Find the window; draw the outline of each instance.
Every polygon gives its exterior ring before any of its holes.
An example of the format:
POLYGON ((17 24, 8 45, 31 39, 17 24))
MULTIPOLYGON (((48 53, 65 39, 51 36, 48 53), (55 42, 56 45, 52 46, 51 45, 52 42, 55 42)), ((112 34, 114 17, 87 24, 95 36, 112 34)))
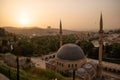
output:
POLYGON ((72 69, 74 65, 72 63, 72 69))
POLYGON ((62 64, 62 68, 64 65, 65 64, 62 64))
POLYGON ((68 64, 68 68, 70 68, 70 64, 68 64))
POLYGON ((55 55, 53 55, 53 58, 55 58, 55 55))
POLYGON ((77 64, 75 64, 75 67, 77 67, 77 64))
POLYGON ((58 64, 61 66, 61 63, 58 64))

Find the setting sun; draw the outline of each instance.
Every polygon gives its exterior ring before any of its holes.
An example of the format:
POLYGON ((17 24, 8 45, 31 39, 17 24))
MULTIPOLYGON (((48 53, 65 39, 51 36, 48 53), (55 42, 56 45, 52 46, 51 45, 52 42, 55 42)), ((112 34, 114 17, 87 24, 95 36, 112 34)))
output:
POLYGON ((19 17, 17 17, 18 21, 18 23, 22 26, 28 26, 30 22, 30 14, 27 13, 29 12, 22 11, 20 12, 19 13, 19 17))
POLYGON ((45 27, 50 26, 53 28, 58 28, 58 23, 60 18, 61 19, 63 23, 64 27, 64 29, 77 30, 98 30, 97 24, 99 24, 99 20, 98 19, 101 12, 102 10, 103 16, 106 22, 104 23, 105 27, 105 29, 112 29, 119 28, 120 26, 120 0, 0 0, 0 26, 4 26, 23 27, 31 27, 36 26, 42 28, 47 28, 45 27))
POLYGON ((20 20, 20 24, 24 25, 28 24, 29 20, 28 22, 28 19, 24 18, 20 20))

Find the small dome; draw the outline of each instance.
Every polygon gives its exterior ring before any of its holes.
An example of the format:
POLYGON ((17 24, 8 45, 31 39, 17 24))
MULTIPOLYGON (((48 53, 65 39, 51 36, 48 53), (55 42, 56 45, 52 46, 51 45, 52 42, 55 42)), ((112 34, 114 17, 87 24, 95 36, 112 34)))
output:
POLYGON ((89 61, 88 64, 90 64, 95 68, 93 69, 97 69, 97 63, 93 62, 94 61, 89 61))
POLYGON ((83 68, 78 68, 76 71, 76 75, 84 79, 89 77, 89 75, 87 71, 83 68))
POLYGON ((83 65, 83 68, 87 70, 87 71, 92 77, 95 73, 94 70, 95 70, 93 66, 91 64, 87 63, 83 65))
POLYGON ((64 60, 79 60, 85 58, 85 56, 82 49, 77 45, 73 44, 66 44, 64 45, 59 49, 57 53, 57 57, 64 60))

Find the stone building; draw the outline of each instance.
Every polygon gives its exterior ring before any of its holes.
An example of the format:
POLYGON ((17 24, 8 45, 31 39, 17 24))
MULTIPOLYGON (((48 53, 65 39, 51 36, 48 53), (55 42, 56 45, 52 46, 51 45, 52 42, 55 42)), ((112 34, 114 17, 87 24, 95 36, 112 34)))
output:
POLYGON ((85 56, 83 51, 79 46, 75 44, 69 43, 70 44, 66 44, 61 47, 55 54, 55 58, 54 58, 50 60, 48 60, 48 62, 46 64, 46 68, 49 69, 53 70, 60 73, 64 75, 71 76, 73 72, 74 69, 76 73, 76 77, 80 78, 82 80, 91 80, 96 77, 97 64, 93 62, 87 62, 87 60, 86 56, 85 56))
POLYGON ((62 24, 60 19, 60 46, 59 50, 55 53, 55 57, 52 59, 47 61, 46 66, 47 69, 50 69, 60 73, 63 74, 70 76, 70 75, 77 76, 79 78, 81 79, 79 80, 95 80, 100 79, 98 80, 103 80, 102 77, 102 56, 103 48, 102 50, 103 46, 103 26, 102 13, 100 17, 100 22, 99 37, 99 64, 92 62, 88 62, 86 56, 85 56, 83 51, 80 46, 77 46, 79 45, 69 43, 69 44, 62 45, 62 24))

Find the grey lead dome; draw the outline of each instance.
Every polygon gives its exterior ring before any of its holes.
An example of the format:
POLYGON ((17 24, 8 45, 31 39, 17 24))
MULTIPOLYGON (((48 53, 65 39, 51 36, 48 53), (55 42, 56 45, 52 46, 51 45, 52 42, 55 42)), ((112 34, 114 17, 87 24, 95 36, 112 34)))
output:
POLYGON ((59 49, 57 53, 57 57, 64 60, 77 60, 85 58, 84 52, 83 51, 78 45, 74 44, 66 44, 64 45, 59 49))

